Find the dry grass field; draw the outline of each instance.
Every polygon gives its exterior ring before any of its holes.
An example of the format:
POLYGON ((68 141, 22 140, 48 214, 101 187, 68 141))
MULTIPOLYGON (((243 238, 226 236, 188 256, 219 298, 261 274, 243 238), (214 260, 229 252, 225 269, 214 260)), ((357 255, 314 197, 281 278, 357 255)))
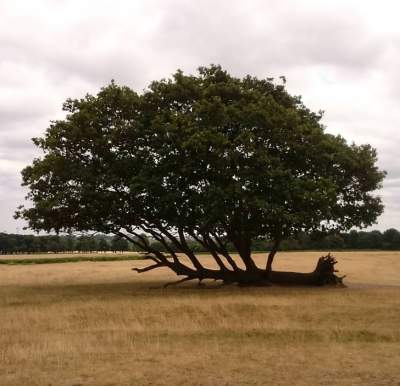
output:
MULTIPOLYGON (((146 385, 297 385, 400 386, 400 252, 347 252, 336 254, 340 271, 348 275, 346 289, 320 288, 240 288, 233 286, 214 288, 198 288, 195 283, 163 289, 161 285, 176 278, 164 269, 138 275, 130 267, 146 265, 146 261, 90 262, 24 266, 0 266, 0 385, 80 386, 95 385, 109 386, 146 385)), ((312 270, 320 253, 316 252, 293 253, 279 253, 274 269, 306 271, 312 270)), ((260 255, 256 259, 261 265, 265 257, 260 255)))

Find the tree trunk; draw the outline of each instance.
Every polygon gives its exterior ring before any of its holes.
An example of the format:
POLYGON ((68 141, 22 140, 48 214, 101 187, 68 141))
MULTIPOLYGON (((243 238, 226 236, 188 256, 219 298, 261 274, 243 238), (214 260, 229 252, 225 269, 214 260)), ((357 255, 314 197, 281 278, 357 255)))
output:
POLYGON ((252 258, 251 255, 251 240, 241 239, 237 240, 233 240, 233 243, 236 249, 246 268, 246 272, 250 275, 254 276, 258 276, 259 270, 252 258))
POLYGON ((335 275, 336 269, 335 271, 334 266, 337 262, 329 253, 327 256, 323 256, 319 258, 317 265, 314 271, 309 273, 288 272, 276 271, 270 271, 269 280, 272 284, 285 285, 294 285, 317 286, 331 285, 344 287, 343 280, 344 276, 339 276, 335 275))
POLYGON ((179 276, 186 276, 174 283, 169 283, 166 285, 176 284, 191 280, 199 280, 199 282, 206 279, 220 280, 225 284, 237 284, 241 286, 268 286, 272 285, 295 286, 322 286, 327 285, 344 287, 343 280, 344 276, 340 277, 336 275, 334 267, 337 262, 333 257, 328 254, 319 258, 315 270, 309 273, 290 272, 278 271, 268 271, 265 269, 253 268, 250 270, 242 270, 234 271, 226 269, 220 270, 204 268, 199 270, 189 268, 179 263, 168 261, 156 261, 154 265, 140 269, 136 268, 132 269, 138 272, 145 272, 160 267, 165 266, 171 269, 179 276))

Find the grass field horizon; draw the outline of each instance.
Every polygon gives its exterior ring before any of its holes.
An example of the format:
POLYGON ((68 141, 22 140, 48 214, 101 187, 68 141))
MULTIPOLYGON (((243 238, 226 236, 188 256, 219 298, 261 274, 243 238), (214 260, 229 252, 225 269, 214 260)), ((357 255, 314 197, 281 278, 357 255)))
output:
MULTIPOLYGON (((195 282, 165 289, 163 285, 177 278, 165 268, 141 274, 130 271, 132 267, 145 267, 149 261, 86 262, 38 265, 0 266, 0 384, 5 386, 34 385, 72 386, 85 385, 119 386, 138 385, 366 385, 400 385, 398 371, 400 364, 400 252, 386 251, 335 252, 340 274, 346 274, 347 288, 288 288, 284 287, 244 288, 233 286, 199 288, 195 282)), ((273 269, 306 272, 313 270, 318 257, 325 251, 307 252, 280 252, 273 269)), ((265 254, 257 254, 255 258, 259 267, 265 264, 265 254)), ((202 254, 202 261, 211 266, 211 258, 202 254)))

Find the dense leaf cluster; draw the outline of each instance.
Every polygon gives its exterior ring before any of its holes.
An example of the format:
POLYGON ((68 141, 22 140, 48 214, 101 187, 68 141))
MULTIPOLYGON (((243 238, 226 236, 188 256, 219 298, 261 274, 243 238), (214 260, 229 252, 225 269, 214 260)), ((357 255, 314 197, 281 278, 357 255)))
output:
POLYGON ((347 145, 343 138, 325 133, 320 121, 321 115, 309 111, 298 97, 290 96, 282 85, 250 77, 236 80, 218 67, 201 68, 199 76, 186 76, 177 71, 172 80, 153 82, 144 94, 139 95, 128 88, 110 84, 95 97, 89 95, 80 100, 68 100, 63 107, 68 113, 66 120, 53 122, 43 138, 36 138, 35 142, 46 154, 23 171, 24 183, 30 187, 34 208, 24 210, 21 215, 28 219, 33 229, 56 230, 68 229, 117 231, 121 228, 160 222, 169 227, 219 229, 229 234, 253 238, 260 235, 269 235, 273 238, 288 236, 305 229, 318 228, 323 224, 344 228, 371 225, 382 209, 380 199, 370 194, 380 185, 383 175, 375 165, 376 153, 369 145, 347 145))

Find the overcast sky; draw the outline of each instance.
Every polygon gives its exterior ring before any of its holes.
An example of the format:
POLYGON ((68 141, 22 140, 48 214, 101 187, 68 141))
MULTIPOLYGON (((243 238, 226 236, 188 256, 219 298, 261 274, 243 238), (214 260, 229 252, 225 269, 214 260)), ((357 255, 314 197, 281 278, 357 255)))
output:
POLYGON ((400 7, 396 1, 364 1, 220 0, 128 0, 124 1, 26 0, 0 0, 0 231, 22 232, 23 223, 11 218, 16 207, 23 202, 26 191, 20 187, 20 170, 38 154, 29 138, 43 134, 50 120, 62 117, 61 106, 67 97, 80 97, 87 93, 95 93, 112 79, 139 91, 144 89, 151 80, 168 77, 177 69, 193 74, 200 65, 218 63, 235 75, 251 74, 260 77, 286 75, 289 92, 302 96, 306 105, 312 109, 325 111, 324 123, 330 133, 341 133, 348 141, 371 144, 378 149, 379 164, 388 174, 380 193, 385 205, 385 212, 379 219, 375 229, 400 228, 400 135, 398 131, 400 120, 400 30, 398 22, 400 7))

